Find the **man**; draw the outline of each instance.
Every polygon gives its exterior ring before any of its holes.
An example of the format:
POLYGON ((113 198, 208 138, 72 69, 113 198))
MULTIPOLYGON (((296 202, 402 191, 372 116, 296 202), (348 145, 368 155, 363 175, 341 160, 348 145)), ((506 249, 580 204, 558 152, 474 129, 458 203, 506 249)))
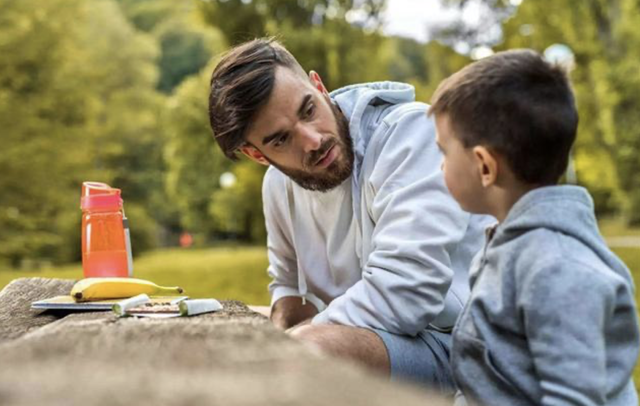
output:
POLYGON ((329 353, 358 360, 394 377, 405 377, 448 392, 452 387, 448 357, 453 324, 468 295, 467 270, 471 259, 483 243, 483 220, 463 212, 448 193, 440 169, 442 158, 435 142, 434 124, 426 115, 427 105, 414 102, 414 90, 410 85, 388 82, 349 86, 329 94, 316 72, 307 74, 290 53, 274 40, 259 39, 238 46, 225 55, 212 74, 209 104, 210 120, 216 141, 227 156, 235 160, 237 150, 259 164, 270 165, 263 182, 263 197, 268 237, 269 274, 274 278, 269 287, 272 295, 271 321, 297 338, 317 344, 329 353))

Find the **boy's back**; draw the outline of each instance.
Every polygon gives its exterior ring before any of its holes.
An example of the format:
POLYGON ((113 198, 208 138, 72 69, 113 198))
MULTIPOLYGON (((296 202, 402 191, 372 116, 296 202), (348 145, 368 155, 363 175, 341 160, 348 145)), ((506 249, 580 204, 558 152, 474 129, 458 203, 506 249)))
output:
POLYGON ((533 190, 520 199, 495 231, 483 255, 477 257, 472 270, 472 296, 456 327, 452 360, 456 381, 471 403, 475 398, 483 404, 510 405, 574 404, 613 405, 637 405, 637 395, 630 376, 638 356, 638 333, 633 295, 633 283, 628 269, 606 246, 598 231, 591 200, 585 189, 569 186, 554 186, 533 190))
POLYGON ((592 201, 585 189, 574 186, 556 186, 566 169, 569 155, 577 133, 578 115, 568 78, 562 68, 548 63, 531 50, 514 50, 499 53, 471 64, 444 81, 436 91, 430 113, 435 116, 438 143, 444 154, 443 169, 447 187, 463 209, 473 213, 493 215, 499 222, 482 253, 474 260, 470 274, 472 287, 471 295, 454 329, 451 357, 454 380, 469 402, 487 405, 637 405, 637 396, 631 375, 638 356, 639 338, 632 279, 626 266, 608 250, 598 231, 592 201))

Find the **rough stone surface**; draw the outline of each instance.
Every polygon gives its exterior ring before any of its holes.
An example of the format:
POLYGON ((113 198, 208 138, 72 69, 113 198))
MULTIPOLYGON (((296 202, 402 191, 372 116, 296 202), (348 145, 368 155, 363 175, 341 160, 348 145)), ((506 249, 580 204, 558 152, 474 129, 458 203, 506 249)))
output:
POLYGON ((0 342, 19 337, 32 329, 38 328, 54 321, 65 315, 65 313, 36 311, 30 308, 31 302, 69 293, 74 283, 73 279, 69 280, 38 278, 20 278, 9 283, 0 293, 0 342))
POLYGON ((250 310, 240 302, 224 301, 225 311, 190 318, 156 319, 117 318, 110 312, 58 313, 33 311, 28 308, 32 301, 70 292, 73 281, 32 278, 13 281, 0 294, 0 405, 110 405, 332 405, 444 405, 450 403, 415 387, 393 383, 355 365, 325 356, 293 340, 274 328, 266 318, 250 310))

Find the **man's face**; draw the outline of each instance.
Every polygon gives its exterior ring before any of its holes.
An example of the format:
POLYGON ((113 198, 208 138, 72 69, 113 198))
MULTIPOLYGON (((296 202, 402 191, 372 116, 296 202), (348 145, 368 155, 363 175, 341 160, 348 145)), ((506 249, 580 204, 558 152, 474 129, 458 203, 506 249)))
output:
POLYGON ((267 103, 257 114, 248 128, 246 139, 249 145, 243 148, 243 152, 253 160, 265 164, 272 164, 305 189, 319 191, 327 191, 339 185, 351 175, 354 159, 353 148, 346 119, 337 107, 332 104, 319 78, 314 73, 310 79, 290 69, 280 67, 276 69, 274 87, 267 103))
POLYGON ((474 213, 480 213, 484 212, 482 203, 484 196, 484 192, 478 171, 478 167, 471 148, 466 148, 455 134, 454 129, 447 114, 438 114, 435 119, 437 133, 436 137, 437 143, 444 156, 441 168, 444 173, 445 182, 451 194, 459 204, 463 210, 474 213))

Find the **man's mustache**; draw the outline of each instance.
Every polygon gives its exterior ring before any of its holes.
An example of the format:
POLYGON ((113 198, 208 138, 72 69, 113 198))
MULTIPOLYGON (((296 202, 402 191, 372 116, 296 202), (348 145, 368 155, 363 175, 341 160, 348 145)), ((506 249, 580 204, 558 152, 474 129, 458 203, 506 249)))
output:
POLYGON ((314 167, 333 146, 336 145, 338 141, 334 139, 329 139, 324 142, 321 145, 318 149, 309 153, 306 158, 304 164, 306 168, 310 168, 314 167))

